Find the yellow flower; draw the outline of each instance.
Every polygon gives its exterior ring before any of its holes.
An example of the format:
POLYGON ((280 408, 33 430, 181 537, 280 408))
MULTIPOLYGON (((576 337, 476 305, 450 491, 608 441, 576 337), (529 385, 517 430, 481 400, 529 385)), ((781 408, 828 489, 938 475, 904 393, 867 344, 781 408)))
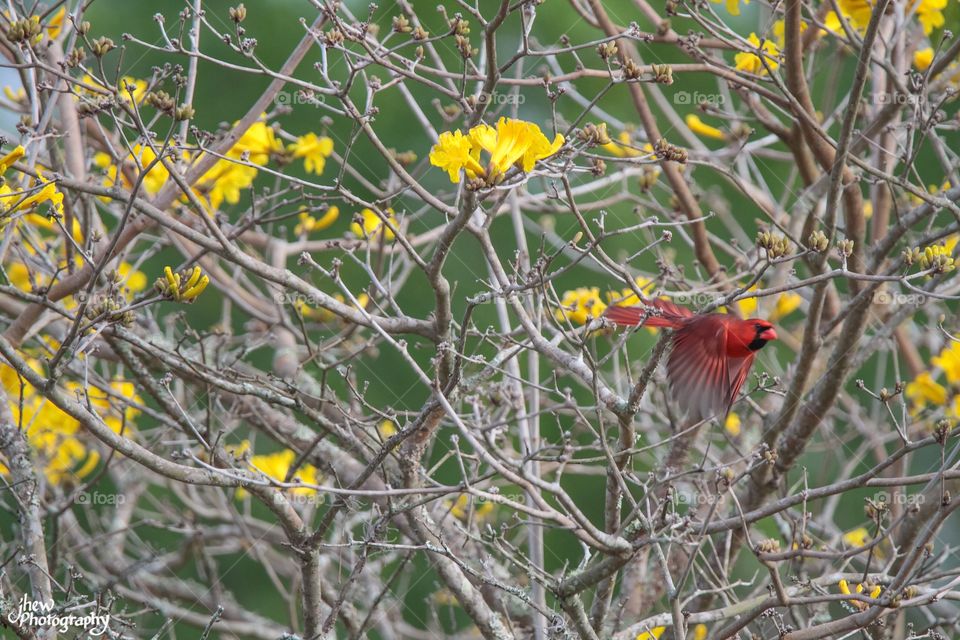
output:
POLYGON ((283 144, 276 136, 273 128, 264 120, 260 119, 252 124, 230 150, 227 155, 233 158, 240 159, 246 155, 249 162, 260 165, 266 165, 271 155, 283 151, 283 144))
MULTIPOLYGON (((838 0, 837 4, 843 17, 847 20, 853 29, 863 34, 868 26, 874 5, 870 0, 838 0)), ((824 20, 824 24, 827 30, 841 36, 845 35, 840 17, 834 11, 829 11, 824 20)))
POLYGON ((934 52, 931 46, 925 48, 916 50, 913 55, 913 65, 920 71, 926 71, 932 63, 934 56, 934 52))
MULTIPOLYGON (((297 458, 296 453, 288 449, 280 452, 252 456, 249 461, 250 466, 261 473, 278 482, 286 482, 287 475, 297 458)), ((306 484, 317 484, 320 475, 314 466, 304 463, 298 467, 291 482, 299 481, 306 484)), ((316 494, 318 490, 308 487, 297 487, 283 490, 290 494, 299 496, 316 494)), ((237 453, 241 453, 249 449, 249 442, 245 441, 236 448, 237 453)), ((247 494, 246 490, 241 489, 236 492, 236 498, 244 498, 247 494)))
MULTIPOLYGON (((846 580, 845 579, 841 579, 838 584, 839 589, 843 595, 853 595, 846 580)), ((868 604, 858 600, 852 600, 848 603, 857 609, 862 611, 868 608, 868 604)), ((879 597, 882 592, 882 588, 878 585, 874 585, 869 594, 870 597, 875 599, 879 597)), ((856 588, 856 593, 861 594, 864 590, 864 583, 859 583, 856 588)))
MULTIPOLYGON (((0 201, 3 205, 1 213, 8 214, 20 210, 30 210, 43 203, 50 203, 56 215, 63 215, 63 194, 57 190, 55 182, 46 180, 39 172, 39 184, 43 185, 39 190, 35 190, 27 196, 26 192, 12 189, 7 183, 0 187, 0 201)), ((45 222, 39 223, 44 227, 53 228, 53 223, 40 217, 45 222)), ((75 224, 74 231, 78 231, 79 227, 75 224)))
POLYGON ((0 175, 2 175, 16 162, 25 155, 25 150, 23 146, 19 145, 0 159, 0 175))
MULTIPOLYGON (((754 316, 758 308, 758 298, 755 296, 738 299, 735 303, 740 316, 743 318, 749 318, 754 316)), ((757 290, 757 286, 753 284, 746 292, 752 292, 757 290)))
POLYGON ((209 276, 203 275, 199 266, 195 266, 189 271, 175 273, 170 266, 165 266, 164 271, 164 277, 157 280, 155 286, 160 294, 175 301, 184 302, 192 302, 203 292, 210 282, 209 276))
POLYGON ((441 134, 436 145, 432 147, 429 157, 431 164, 445 170, 453 183, 459 183, 461 170, 465 170, 469 178, 483 177, 488 183, 494 183, 512 167, 517 165, 525 172, 530 172, 538 161, 553 155, 562 145, 565 139, 558 133, 551 143, 536 124, 520 120, 502 117, 495 127, 485 124, 476 125, 465 135, 458 130, 441 134), (483 150, 490 156, 485 167, 480 160, 483 150))
POLYGON ((731 436, 736 437, 740 435, 742 422, 738 414, 734 412, 730 412, 726 418, 724 426, 726 430, 731 436))
MULTIPOLYGON (((199 197, 207 199, 211 211, 218 210, 223 203, 234 204, 239 202, 241 192, 251 187, 258 173, 258 168, 232 160, 245 161, 255 165, 265 165, 273 155, 286 153, 283 144, 276 136, 273 128, 262 117, 248 128, 226 155, 228 159, 220 159, 196 182, 195 191, 199 197)), ((317 139, 315 148, 303 147, 302 151, 306 168, 322 172, 323 168, 322 163, 324 146, 321 139, 317 139)), ((308 139, 305 135, 300 141, 308 139)))
MULTIPOLYGON (((469 518, 471 501, 469 494, 460 494, 455 502, 447 501, 445 503, 450 510, 451 515, 460 520, 466 521, 469 518)), ((476 520, 481 520, 486 518, 494 509, 494 505, 492 502, 481 500, 474 506, 473 513, 476 520)))
MULTIPOLYGON (((739 0, 711 0, 715 3, 725 2, 726 8, 729 14, 735 16, 739 16, 740 14, 739 0)), ((749 0, 744 0, 744 4, 749 4, 749 0)))
POLYGON ((379 434, 385 439, 390 437, 396 434, 398 430, 396 425, 393 421, 388 419, 384 419, 377 427, 379 434))
POLYGON ((802 301, 802 297, 798 294, 794 292, 783 292, 777 298, 775 308, 768 318, 772 323, 787 316, 801 306, 802 301))
MULTIPOLYGON (((633 288, 625 288, 620 291, 608 292, 606 295, 607 299, 611 306, 634 306, 641 303, 641 299, 635 293, 633 288)), ((635 279, 636 286, 645 296, 649 296, 655 287, 655 282, 641 276, 635 279)))
POLYGON ((452 183, 460 183, 460 170, 465 169, 470 179, 482 174, 484 170, 477 160, 479 153, 474 157, 474 149, 473 144, 469 136, 464 136, 459 129, 453 132, 444 132, 440 134, 438 142, 431 150, 429 157, 431 164, 448 172, 449 177, 452 183))
POLYGON ((18 87, 15 91, 12 87, 5 85, 3 88, 3 92, 6 98, 15 104, 26 104, 26 90, 22 87, 18 87))
POLYGON ((655 627, 648 632, 642 632, 636 636, 636 640, 658 640, 665 630, 665 626, 659 626, 655 627))
POLYGON ((332 225, 337 219, 339 215, 339 208, 336 206, 329 206, 322 216, 318 219, 312 216, 305 207, 298 213, 299 221, 294 231, 296 235, 300 236, 308 233, 325 229, 332 225))
POLYGON ((949 347, 941 351, 939 355, 932 358, 932 364, 942 370, 950 383, 960 383, 960 342, 952 341, 949 347))
POLYGON ((289 146, 288 150, 292 152, 295 158, 303 158, 306 171, 320 176, 324 171, 326 159, 332 154, 334 145, 332 139, 326 136, 320 137, 312 132, 298 138, 296 142, 289 146))
POLYGON ((559 308, 554 311, 554 315, 558 322, 562 322, 566 319, 574 324, 585 325, 590 319, 599 317, 605 310, 607 305, 601 301, 598 287, 581 287, 576 289, 564 292, 559 308))
MULTIPOLYGON (((779 66, 778 58, 780 54, 779 49, 774 42, 767 40, 763 41, 762 48, 760 40, 755 33, 751 33, 748 39, 749 43, 763 55, 770 70, 776 70, 779 66)), ((735 55, 735 66, 739 70, 754 74, 765 74, 767 71, 762 60, 757 54, 750 52, 740 52, 735 55)))
POLYGON ((933 30, 943 26, 946 22, 942 12, 947 6, 947 0, 916 0, 909 5, 910 9, 915 8, 917 17, 923 28, 925 35, 930 35, 933 30))
MULTIPOLYGON (((631 137, 629 131, 622 131, 618 134, 616 142, 612 141, 606 144, 601 147, 616 157, 623 158, 635 157, 641 155, 641 151, 631 147, 631 137)), ((649 153, 653 153, 652 146, 649 145, 649 153)))
MULTIPOLYGON (((785 46, 785 20, 778 20, 773 23, 772 31, 778 45, 781 48, 785 46)), ((804 33, 809 26, 807 22, 803 21, 802 20, 800 28, 800 34, 804 33)))
MULTIPOLYGON (((89 450, 79 437, 81 430, 79 422, 63 412, 26 382, 22 386, 17 372, 5 363, 0 365, 0 379, 10 399, 9 406, 15 424, 22 424, 36 461, 41 468, 48 482, 56 485, 70 479, 87 477, 100 461, 96 450, 89 450)), ((43 372, 40 364, 32 359, 28 359, 28 364, 34 371, 43 372)), ((0 473, 7 475, 8 469, 0 455, 0 473)), ((68 392, 79 391, 79 384, 67 384, 68 392)))
MULTIPOLYGON (((157 155, 150 146, 137 144, 127 156, 125 162, 130 168, 136 168, 133 173, 151 167, 142 181, 144 190, 150 195, 157 194, 169 178, 169 173, 162 162, 155 162, 157 155)), ((118 174, 121 179, 121 184, 129 190, 134 186, 113 162, 112 158, 104 152, 98 152, 94 157, 94 164, 104 170, 106 174, 102 185, 109 188, 116 185, 118 174)))
POLYGON ((60 9, 51 16, 45 28, 48 35, 51 39, 57 38, 61 33, 66 13, 66 6, 64 3, 60 9))
POLYGON ((358 237, 372 240, 380 242, 381 236, 387 241, 392 241, 395 237, 394 229, 398 226, 392 207, 386 210, 389 226, 384 227, 384 223, 378 215, 369 208, 364 208, 360 214, 360 221, 354 220, 350 227, 352 232, 358 237))
POLYGON ((688 127, 692 132, 703 137, 719 140, 726 140, 726 134, 721 130, 703 122, 699 116, 695 114, 687 114, 685 119, 688 127))
POLYGON ((706 640, 708 634, 708 630, 705 624, 697 624, 693 630, 693 640, 706 640))
POLYGON ((909 399, 916 409, 922 409, 926 407, 928 403, 938 406, 945 406, 947 399, 947 390, 941 385, 934 380, 929 372, 922 372, 911 382, 906 385, 905 392, 907 399, 909 399))
MULTIPOLYGON (((135 103, 140 104, 148 91, 148 84, 145 80, 139 79, 129 76, 122 76, 117 85, 117 91, 118 99, 125 103, 127 102, 131 95, 135 103)), ((81 96, 96 101, 104 95, 81 85, 86 85, 98 88, 107 91, 111 91, 111 89, 101 82, 89 74, 85 74, 81 80, 81 84, 76 87, 81 96)))
POLYGON ((123 282, 128 290, 133 293, 138 293, 144 290, 147 285, 147 277, 143 272, 134 269, 130 263, 124 261, 118 266, 117 271, 121 282, 123 282))
POLYGON ((109 426, 113 420, 118 427, 114 429, 118 431, 122 419, 128 425, 142 412, 135 405, 139 405, 144 402, 137 392, 134 383, 130 381, 117 379, 110 382, 108 390, 123 398, 128 402, 119 402, 104 390, 95 387, 89 388, 88 395, 91 406, 99 409, 103 412, 102 417, 109 426))
POLYGON ((258 173, 256 168, 226 160, 221 158, 196 182, 196 189, 199 195, 208 197, 210 210, 218 210, 223 202, 234 204, 239 202, 241 191, 251 187, 258 173))
POLYGON ((872 538, 868 531, 865 527, 860 527, 845 533, 842 538, 845 544, 849 547, 855 548, 864 546, 871 542, 872 538))
MULTIPOLYGON (((298 310, 303 317, 320 322, 331 322, 338 318, 335 314, 324 308, 311 308, 304 300, 297 298, 293 304, 294 308, 298 310)), ((349 305, 357 308, 366 308, 369 301, 369 296, 365 293, 361 293, 356 296, 357 304, 349 305)), ((332 296, 342 304, 346 304, 344 296, 338 293, 332 296)))

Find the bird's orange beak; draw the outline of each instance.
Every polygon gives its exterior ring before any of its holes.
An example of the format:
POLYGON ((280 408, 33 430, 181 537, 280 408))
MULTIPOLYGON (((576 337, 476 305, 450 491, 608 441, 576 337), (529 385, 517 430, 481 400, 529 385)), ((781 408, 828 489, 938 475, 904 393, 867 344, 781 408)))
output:
POLYGON ((777 340, 778 338, 777 334, 773 327, 771 327, 764 330, 760 335, 761 338, 769 341, 772 340, 777 340))

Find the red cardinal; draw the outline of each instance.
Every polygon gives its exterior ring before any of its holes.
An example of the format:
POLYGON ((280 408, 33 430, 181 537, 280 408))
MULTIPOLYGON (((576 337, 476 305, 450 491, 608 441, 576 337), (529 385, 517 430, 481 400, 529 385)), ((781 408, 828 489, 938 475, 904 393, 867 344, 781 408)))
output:
POLYGON ((662 327, 675 329, 667 365, 668 377, 673 397, 686 407, 689 415, 700 420, 728 414, 753 364, 756 354, 768 341, 777 339, 777 335, 771 323, 761 319, 741 319, 728 315, 716 313, 697 315, 666 300, 645 300, 642 306, 625 307, 613 306, 607 308, 604 317, 618 325, 662 327))

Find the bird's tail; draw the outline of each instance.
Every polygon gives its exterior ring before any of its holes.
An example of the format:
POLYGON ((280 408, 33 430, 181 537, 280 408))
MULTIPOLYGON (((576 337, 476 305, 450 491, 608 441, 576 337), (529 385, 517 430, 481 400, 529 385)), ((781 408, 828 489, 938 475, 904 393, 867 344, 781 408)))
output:
POLYGON ((628 307, 618 306, 608 306, 603 316, 616 324, 626 326, 641 326, 672 328, 678 328, 684 319, 691 317, 693 313, 688 309, 678 306, 671 301, 660 299, 645 299, 641 305, 628 307))

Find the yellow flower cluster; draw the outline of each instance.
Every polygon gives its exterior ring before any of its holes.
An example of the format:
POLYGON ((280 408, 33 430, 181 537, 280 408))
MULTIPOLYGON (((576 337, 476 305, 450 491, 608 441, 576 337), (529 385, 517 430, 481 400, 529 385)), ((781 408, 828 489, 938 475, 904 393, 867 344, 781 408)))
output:
POLYGON ((685 120, 688 127, 692 132, 703 137, 719 140, 726 140, 727 134, 721 130, 705 123, 697 114, 687 114, 685 120))
MULTIPOLYGON (((326 160, 333 152, 333 140, 309 132, 286 147, 276 134, 274 128, 262 118, 255 122, 247 129, 230 150, 199 178, 194 186, 194 192, 212 212, 220 209, 224 202, 231 204, 238 203, 242 192, 252 186, 259 172, 257 166, 265 166, 273 158, 293 157, 304 160, 305 170, 318 176, 324 171, 326 160)), ((128 178, 121 169, 125 167, 148 167, 157 157, 150 145, 134 145, 119 167, 108 154, 101 152, 94 155, 94 163, 105 172, 104 186, 112 187, 118 184, 118 177, 122 186, 128 189, 132 186, 128 178)), ((170 175, 163 163, 156 163, 144 178, 144 190, 151 195, 156 194, 166 183, 170 175)), ((137 86, 133 99, 137 99, 141 81, 126 78, 122 81, 137 86)), ((200 158, 185 154, 182 160, 188 164, 200 158)), ((141 90, 146 91, 145 82, 141 90)))
MULTIPOLYGON (((304 318, 323 323, 328 323, 337 319, 336 315, 330 311, 324 308, 312 308, 304 301, 298 298, 293 305, 304 318)), ((358 308, 366 308, 369 302, 369 296, 362 292, 356 296, 358 308)), ((342 304, 346 304, 345 297, 339 293, 332 296, 342 304)))
POLYGON ((740 416, 736 413, 731 411, 725 420, 724 427, 728 434, 734 437, 740 436, 742 423, 740 416))
MULTIPOLYGON (((633 288, 628 287, 619 291, 609 292, 607 294, 608 303, 612 306, 634 306, 640 304, 641 300, 634 291, 633 288)), ((641 277, 637 277, 635 281, 636 287, 641 291, 644 296, 649 296, 655 287, 655 283, 648 279, 641 277)))
MULTIPOLYGON (((659 640, 667 628, 663 626, 658 626, 648 631, 642 632, 636 636, 636 640, 659 640)), ((693 640, 706 640, 708 632, 706 625, 702 624, 697 624, 693 629, 693 640)))
MULTIPOLYGON (((3 362, 0 366, 0 380, 6 392, 14 423, 21 425, 33 450, 36 463, 50 484, 58 485, 87 477, 96 467, 100 459, 97 451, 88 447, 83 440, 80 422, 62 411, 26 382, 21 385, 21 379, 11 366, 3 362)), ((115 381, 109 384, 109 392, 93 387, 88 387, 90 405, 100 416, 108 427, 118 433, 124 425, 129 432, 133 421, 140 411, 127 403, 138 404, 143 403, 131 382, 115 381), (118 395, 122 400, 114 399, 118 395)), ((83 394, 83 387, 74 381, 65 384, 68 394, 83 394)), ((27 362, 34 371, 41 373, 42 369, 39 360, 31 358, 27 362)), ((6 475, 9 471, 4 460, 0 455, 0 474, 6 475)))
POLYGON ((321 175, 325 169, 326 159, 332 155, 334 147, 333 139, 325 136, 318 136, 312 132, 299 137, 295 143, 287 146, 294 158, 303 159, 305 171, 317 175, 321 175))
POLYGON ((771 70, 776 70, 779 66, 780 48, 772 41, 764 39, 762 46, 759 37, 752 31, 747 40, 758 53, 748 52, 738 52, 735 56, 735 67, 739 70, 758 75, 767 74, 767 66, 771 70))
MULTIPOLYGON (((122 164, 124 168, 135 168, 144 169, 150 167, 143 179, 143 188, 147 194, 154 195, 159 192, 169 177, 169 173, 162 162, 155 162, 157 157, 152 147, 138 144, 134 145, 122 164)), ((94 156, 94 164, 106 174, 102 183, 104 187, 111 188, 118 184, 129 190, 133 186, 127 174, 114 162, 110 155, 104 152, 97 152, 94 156)))
POLYGON ((369 240, 375 242, 379 242, 382 240, 391 241, 395 239, 394 228, 398 228, 398 225, 393 208, 386 208, 387 219, 389 224, 385 225, 382 219, 372 209, 366 208, 360 212, 359 217, 355 219, 351 225, 350 229, 357 237, 369 240))
POLYGON ((516 166, 525 172, 532 171, 537 161, 553 156, 564 143, 564 137, 558 133, 551 143, 536 124, 520 120, 502 117, 495 127, 485 124, 476 125, 465 135, 459 130, 441 133, 438 142, 432 147, 429 157, 431 164, 448 172, 451 182, 459 184, 461 171, 465 171, 469 179, 482 179, 488 186, 498 183, 510 168, 516 166), (487 154, 485 164, 481 161, 483 151, 487 154))
MULTIPOLYGON (((8 221, 10 216, 17 211, 32 211, 39 205, 43 203, 49 203, 54 213, 59 216, 63 214, 63 194, 58 191, 55 182, 46 180, 38 170, 39 179, 29 181, 21 186, 11 185, 11 180, 4 179, 0 189, 0 227, 8 221)), ((0 159, 0 177, 2 177, 10 167, 24 156, 25 150, 23 146, 18 146, 0 159)))
MULTIPOLYGON (((838 584, 840 592, 845 595, 853 595, 851 591, 848 583, 845 579, 841 579, 838 584)), ((857 600, 850 600, 848 604, 861 611, 866 610, 870 605, 864 602, 857 600)), ((876 599, 882 594, 882 588, 878 585, 870 586, 869 597, 876 599)), ((862 594, 868 585, 860 583, 856 587, 856 594, 862 594)))
POLYGON ((912 414, 916 414, 930 406, 935 408, 944 407, 949 418, 960 421, 960 342, 954 341, 931 359, 931 364, 946 378, 946 385, 940 383, 934 376, 937 371, 932 373, 928 371, 922 372, 905 386, 905 395, 910 404, 912 414))
POLYGON ((862 547, 871 542, 872 538, 868 531, 865 527, 859 527, 845 533, 842 537, 843 540, 846 545, 852 548, 862 547))
POLYGON ((305 207, 298 214, 299 221, 295 229, 295 234, 298 236, 306 235, 312 232, 320 231, 329 227, 338 219, 340 212, 338 206, 329 206, 320 218, 313 217, 305 207))
MULTIPOLYGON (((122 76, 117 85, 117 99, 124 103, 128 103, 131 98, 137 104, 141 104, 148 93, 149 84, 144 80, 129 76, 122 76)), ((86 73, 77 86, 77 98, 84 100, 89 100, 95 103, 104 95, 101 91, 110 92, 110 88, 99 80, 86 73)))
POLYGON ((175 273, 170 266, 165 266, 164 271, 164 276, 156 280, 155 287, 159 294, 175 301, 189 303, 194 301, 203 292, 210 282, 209 276, 203 274, 199 266, 195 266, 189 271, 175 273))
MULTIPOLYGON (((445 501, 446 506, 454 517, 462 521, 468 520, 471 510, 471 502, 469 494, 462 494, 454 501, 445 501)), ((494 504, 489 501, 475 501, 473 508, 473 516, 476 521, 480 521, 485 519, 494 511, 494 504)))
MULTIPOLYGON (((287 449, 282 451, 268 454, 254 455, 249 458, 249 464, 251 468, 278 482, 287 482, 287 476, 297 459, 297 455, 291 450, 287 449)), ((298 480, 302 483, 316 485, 322 476, 312 464, 304 463, 298 467, 290 483, 298 480)), ((297 487, 284 489, 288 494, 298 496, 306 496, 318 494, 316 489, 309 487, 297 487)), ((231 448, 231 452, 235 455, 239 455, 249 450, 250 442, 245 439, 241 444, 231 448)), ((249 494, 246 490, 240 489, 235 493, 238 499, 244 498, 249 494)))
MULTIPOLYGON (((931 65, 935 56, 933 48, 928 46, 924 48, 916 50, 913 55, 913 65, 917 70, 922 72, 927 70, 931 65)), ((960 86, 960 65, 955 61, 948 63, 946 68, 941 73, 940 78, 954 87, 960 86)), ((933 193, 949 188, 949 181, 944 183, 943 188, 939 189, 934 186, 930 186, 928 190, 933 193)), ((921 200, 912 194, 910 196, 911 201, 919 201, 921 200)))
POLYGON ((558 322, 568 321, 577 325, 584 325, 592 319, 602 315, 607 306, 601 299, 598 287, 582 287, 564 292, 559 306, 553 313, 558 322))
MULTIPOLYGON (((791 291, 780 293, 777 297, 774 308, 767 313, 766 317, 770 322, 775 322, 787 316, 800 307, 802 303, 802 297, 798 294, 791 291)), ((758 298, 754 296, 739 299, 735 302, 739 315, 744 318, 754 317, 757 312, 759 306, 759 302, 758 298)), ((749 292, 758 290, 755 284, 747 290, 749 292)), ((726 309, 720 309, 722 313, 726 309)))
MULTIPOLYGON (((627 131, 621 131, 617 136, 616 141, 611 141, 601 146, 606 151, 619 158, 629 158, 639 156, 642 152, 631 146, 631 134, 627 131)), ((648 153, 652 155, 654 150, 651 144, 647 143, 643 149, 648 153)))

